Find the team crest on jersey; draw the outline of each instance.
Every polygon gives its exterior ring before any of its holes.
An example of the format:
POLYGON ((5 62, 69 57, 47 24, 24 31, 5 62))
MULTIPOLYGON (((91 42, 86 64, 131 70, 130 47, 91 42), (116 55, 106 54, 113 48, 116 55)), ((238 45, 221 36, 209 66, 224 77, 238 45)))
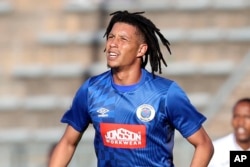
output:
POLYGON ((138 118, 139 119, 144 122, 148 122, 152 120, 155 116, 155 109, 150 105, 148 104, 144 104, 140 106, 137 109, 136 114, 138 118))

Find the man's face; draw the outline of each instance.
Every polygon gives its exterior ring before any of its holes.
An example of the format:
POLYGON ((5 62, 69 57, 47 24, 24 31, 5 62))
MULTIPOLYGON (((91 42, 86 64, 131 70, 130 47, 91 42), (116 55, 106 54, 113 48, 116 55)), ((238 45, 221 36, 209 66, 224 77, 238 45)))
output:
POLYGON ((111 31, 108 35, 106 45, 106 53, 107 63, 109 67, 114 68, 118 68, 119 70, 130 69, 134 66, 140 66, 140 57, 144 55, 143 48, 146 44, 143 44, 142 39, 137 30, 136 27, 132 26, 132 25, 120 22, 116 22, 118 23, 115 23, 111 31))
POLYGON ((234 129, 235 134, 237 142, 244 143, 250 142, 250 107, 249 103, 245 102, 240 102, 235 108, 233 112, 232 124, 234 129))

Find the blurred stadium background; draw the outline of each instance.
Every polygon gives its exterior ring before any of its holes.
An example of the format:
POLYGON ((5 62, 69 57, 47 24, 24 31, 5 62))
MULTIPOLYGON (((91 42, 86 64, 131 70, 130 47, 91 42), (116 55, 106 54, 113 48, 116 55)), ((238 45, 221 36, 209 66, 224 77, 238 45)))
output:
MULTIPOLYGON (((109 13, 119 10, 142 11, 158 26, 166 37, 170 41, 173 54, 169 56, 165 51, 168 67, 164 70, 163 75, 177 81, 187 92, 192 102, 208 119, 205 126, 210 136, 214 139, 231 132, 230 118, 232 105, 239 98, 250 95, 250 0, 127 0, 0 0, 0 167, 46 167, 52 145, 59 140, 66 126, 60 123, 61 116, 69 106, 76 90, 87 77, 106 70, 103 41, 104 30, 110 18, 109 13)), ((69 167, 85 166, 96 167, 96 162, 93 147, 93 130, 91 126, 85 134, 69 167)), ((193 149, 177 132, 174 159, 177 167, 186 167, 191 157, 193 149)))

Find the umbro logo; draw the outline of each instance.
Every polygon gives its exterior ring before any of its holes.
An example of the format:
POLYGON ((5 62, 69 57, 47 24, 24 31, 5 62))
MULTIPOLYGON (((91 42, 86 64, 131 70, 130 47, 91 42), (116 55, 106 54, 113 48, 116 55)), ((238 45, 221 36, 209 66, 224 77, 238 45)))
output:
POLYGON ((96 111, 99 113, 98 117, 107 117, 108 116, 107 112, 108 114, 109 110, 105 108, 100 108, 100 109, 96 111))

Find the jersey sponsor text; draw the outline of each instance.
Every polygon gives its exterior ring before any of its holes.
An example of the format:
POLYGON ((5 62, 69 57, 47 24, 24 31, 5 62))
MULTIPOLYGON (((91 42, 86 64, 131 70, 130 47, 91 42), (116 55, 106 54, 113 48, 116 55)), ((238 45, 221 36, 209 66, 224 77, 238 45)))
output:
POLYGON ((118 124, 106 123, 102 123, 100 124, 101 128, 101 132, 104 145, 111 147, 120 148, 144 148, 146 144, 146 129, 144 125, 138 125, 118 124))

